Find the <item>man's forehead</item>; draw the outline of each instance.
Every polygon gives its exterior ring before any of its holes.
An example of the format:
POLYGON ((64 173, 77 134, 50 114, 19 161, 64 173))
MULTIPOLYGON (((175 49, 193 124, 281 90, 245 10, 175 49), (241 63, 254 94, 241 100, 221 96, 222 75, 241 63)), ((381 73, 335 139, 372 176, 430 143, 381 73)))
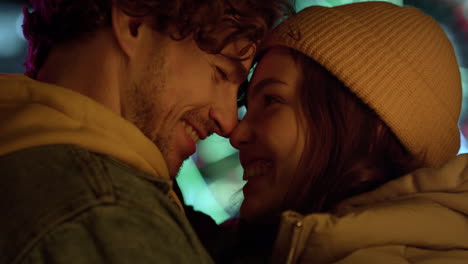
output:
POLYGON ((257 47, 256 43, 246 39, 239 39, 227 44, 223 49, 221 52, 223 55, 241 60, 245 60, 247 61, 250 59, 254 57, 256 50, 257 47))
POLYGON ((245 40, 240 40, 234 41, 226 45, 221 51, 221 52, 215 55, 216 59, 225 65, 229 65, 234 71, 234 82, 241 83, 247 79, 248 73, 253 61, 254 56, 256 48, 256 45, 250 41, 243 39, 245 40))

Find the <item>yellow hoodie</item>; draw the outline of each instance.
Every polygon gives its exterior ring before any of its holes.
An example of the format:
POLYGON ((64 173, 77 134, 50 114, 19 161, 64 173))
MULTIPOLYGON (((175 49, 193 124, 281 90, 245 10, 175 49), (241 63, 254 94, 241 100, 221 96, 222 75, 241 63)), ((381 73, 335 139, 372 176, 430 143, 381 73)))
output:
POLYGON ((381 264, 441 264, 468 263, 468 153, 452 159, 441 168, 433 169, 423 168, 387 183, 375 190, 349 199, 339 205, 336 214, 312 214, 304 216, 291 211, 284 213, 272 260, 273 263, 324 263, 357 264, 377 263, 381 264))
MULTIPOLYGON (((0 156, 16 151, 36 146, 52 144, 71 144, 79 146, 94 152, 111 156, 133 167, 156 177, 170 179, 166 164, 160 151, 137 127, 90 98, 65 88, 36 81, 23 75, 14 75, 0 74, 0 156)), ((182 210, 182 205, 176 194, 171 190, 170 195, 182 210)))

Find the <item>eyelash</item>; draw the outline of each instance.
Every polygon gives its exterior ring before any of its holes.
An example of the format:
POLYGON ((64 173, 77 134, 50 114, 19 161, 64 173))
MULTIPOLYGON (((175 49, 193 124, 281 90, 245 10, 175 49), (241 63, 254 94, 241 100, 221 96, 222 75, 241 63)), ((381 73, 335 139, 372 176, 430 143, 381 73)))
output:
POLYGON ((264 95, 264 105, 267 106, 268 106, 275 103, 279 103, 280 101, 279 99, 274 96, 268 95, 264 95))
POLYGON ((226 73, 220 68, 216 66, 216 68, 215 66, 216 70, 223 80, 227 81, 228 79, 228 77, 226 73))

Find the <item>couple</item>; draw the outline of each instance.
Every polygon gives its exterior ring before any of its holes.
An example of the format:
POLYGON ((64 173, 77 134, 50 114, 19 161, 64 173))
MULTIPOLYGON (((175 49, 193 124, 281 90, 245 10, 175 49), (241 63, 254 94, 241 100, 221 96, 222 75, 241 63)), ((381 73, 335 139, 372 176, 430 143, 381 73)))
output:
POLYGON ((37 0, 34 13, 27 13, 24 28, 29 43, 28 76, 1 76, 0 170, 5 181, 1 188, 0 209, 6 213, 1 225, 0 254, 2 263, 211 263, 213 258, 219 262, 260 263, 267 261, 278 263, 409 263, 429 261, 433 263, 462 263, 468 259, 466 183, 466 156, 456 157, 459 137, 457 123, 461 100, 460 77, 452 46, 435 21, 413 8, 403 8, 380 2, 353 4, 332 8, 310 7, 285 20, 264 40, 266 33, 289 9, 287 3, 278 1, 166 1, 162 2, 114 1, 111 5, 87 0, 88 5, 58 1, 50 7, 37 0), (245 198, 240 211, 240 220, 225 223, 219 231, 225 239, 205 244, 211 256, 205 250, 185 216, 180 201, 172 190, 172 182, 182 161, 195 151, 195 142, 211 133, 227 136, 238 150, 248 181, 243 190, 245 198), (237 124, 236 97, 254 58, 258 63, 247 89, 243 92, 248 114, 237 124))

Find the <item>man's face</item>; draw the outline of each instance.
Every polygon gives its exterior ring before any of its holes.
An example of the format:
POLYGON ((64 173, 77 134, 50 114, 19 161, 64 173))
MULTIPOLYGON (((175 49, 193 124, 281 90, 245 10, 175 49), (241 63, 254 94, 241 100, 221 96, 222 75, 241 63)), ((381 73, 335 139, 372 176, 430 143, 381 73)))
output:
MULTIPOLYGON (((190 37, 178 42, 167 37, 163 42, 152 34, 146 43, 139 51, 139 64, 134 64, 133 81, 130 87, 122 96, 122 113, 123 117, 135 124, 144 134, 156 144, 161 151, 166 161, 171 178, 175 178, 183 161, 195 152, 197 140, 205 138, 213 132, 228 137, 237 122, 237 93, 239 86, 245 79, 252 62, 251 58, 242 61, 234 60, 220 54, 214 55, 203 52, 190 37)), ((246 42, 227 45, 221 53, 227 55, 237 55, 240 49, 244 47, 246 42)))

